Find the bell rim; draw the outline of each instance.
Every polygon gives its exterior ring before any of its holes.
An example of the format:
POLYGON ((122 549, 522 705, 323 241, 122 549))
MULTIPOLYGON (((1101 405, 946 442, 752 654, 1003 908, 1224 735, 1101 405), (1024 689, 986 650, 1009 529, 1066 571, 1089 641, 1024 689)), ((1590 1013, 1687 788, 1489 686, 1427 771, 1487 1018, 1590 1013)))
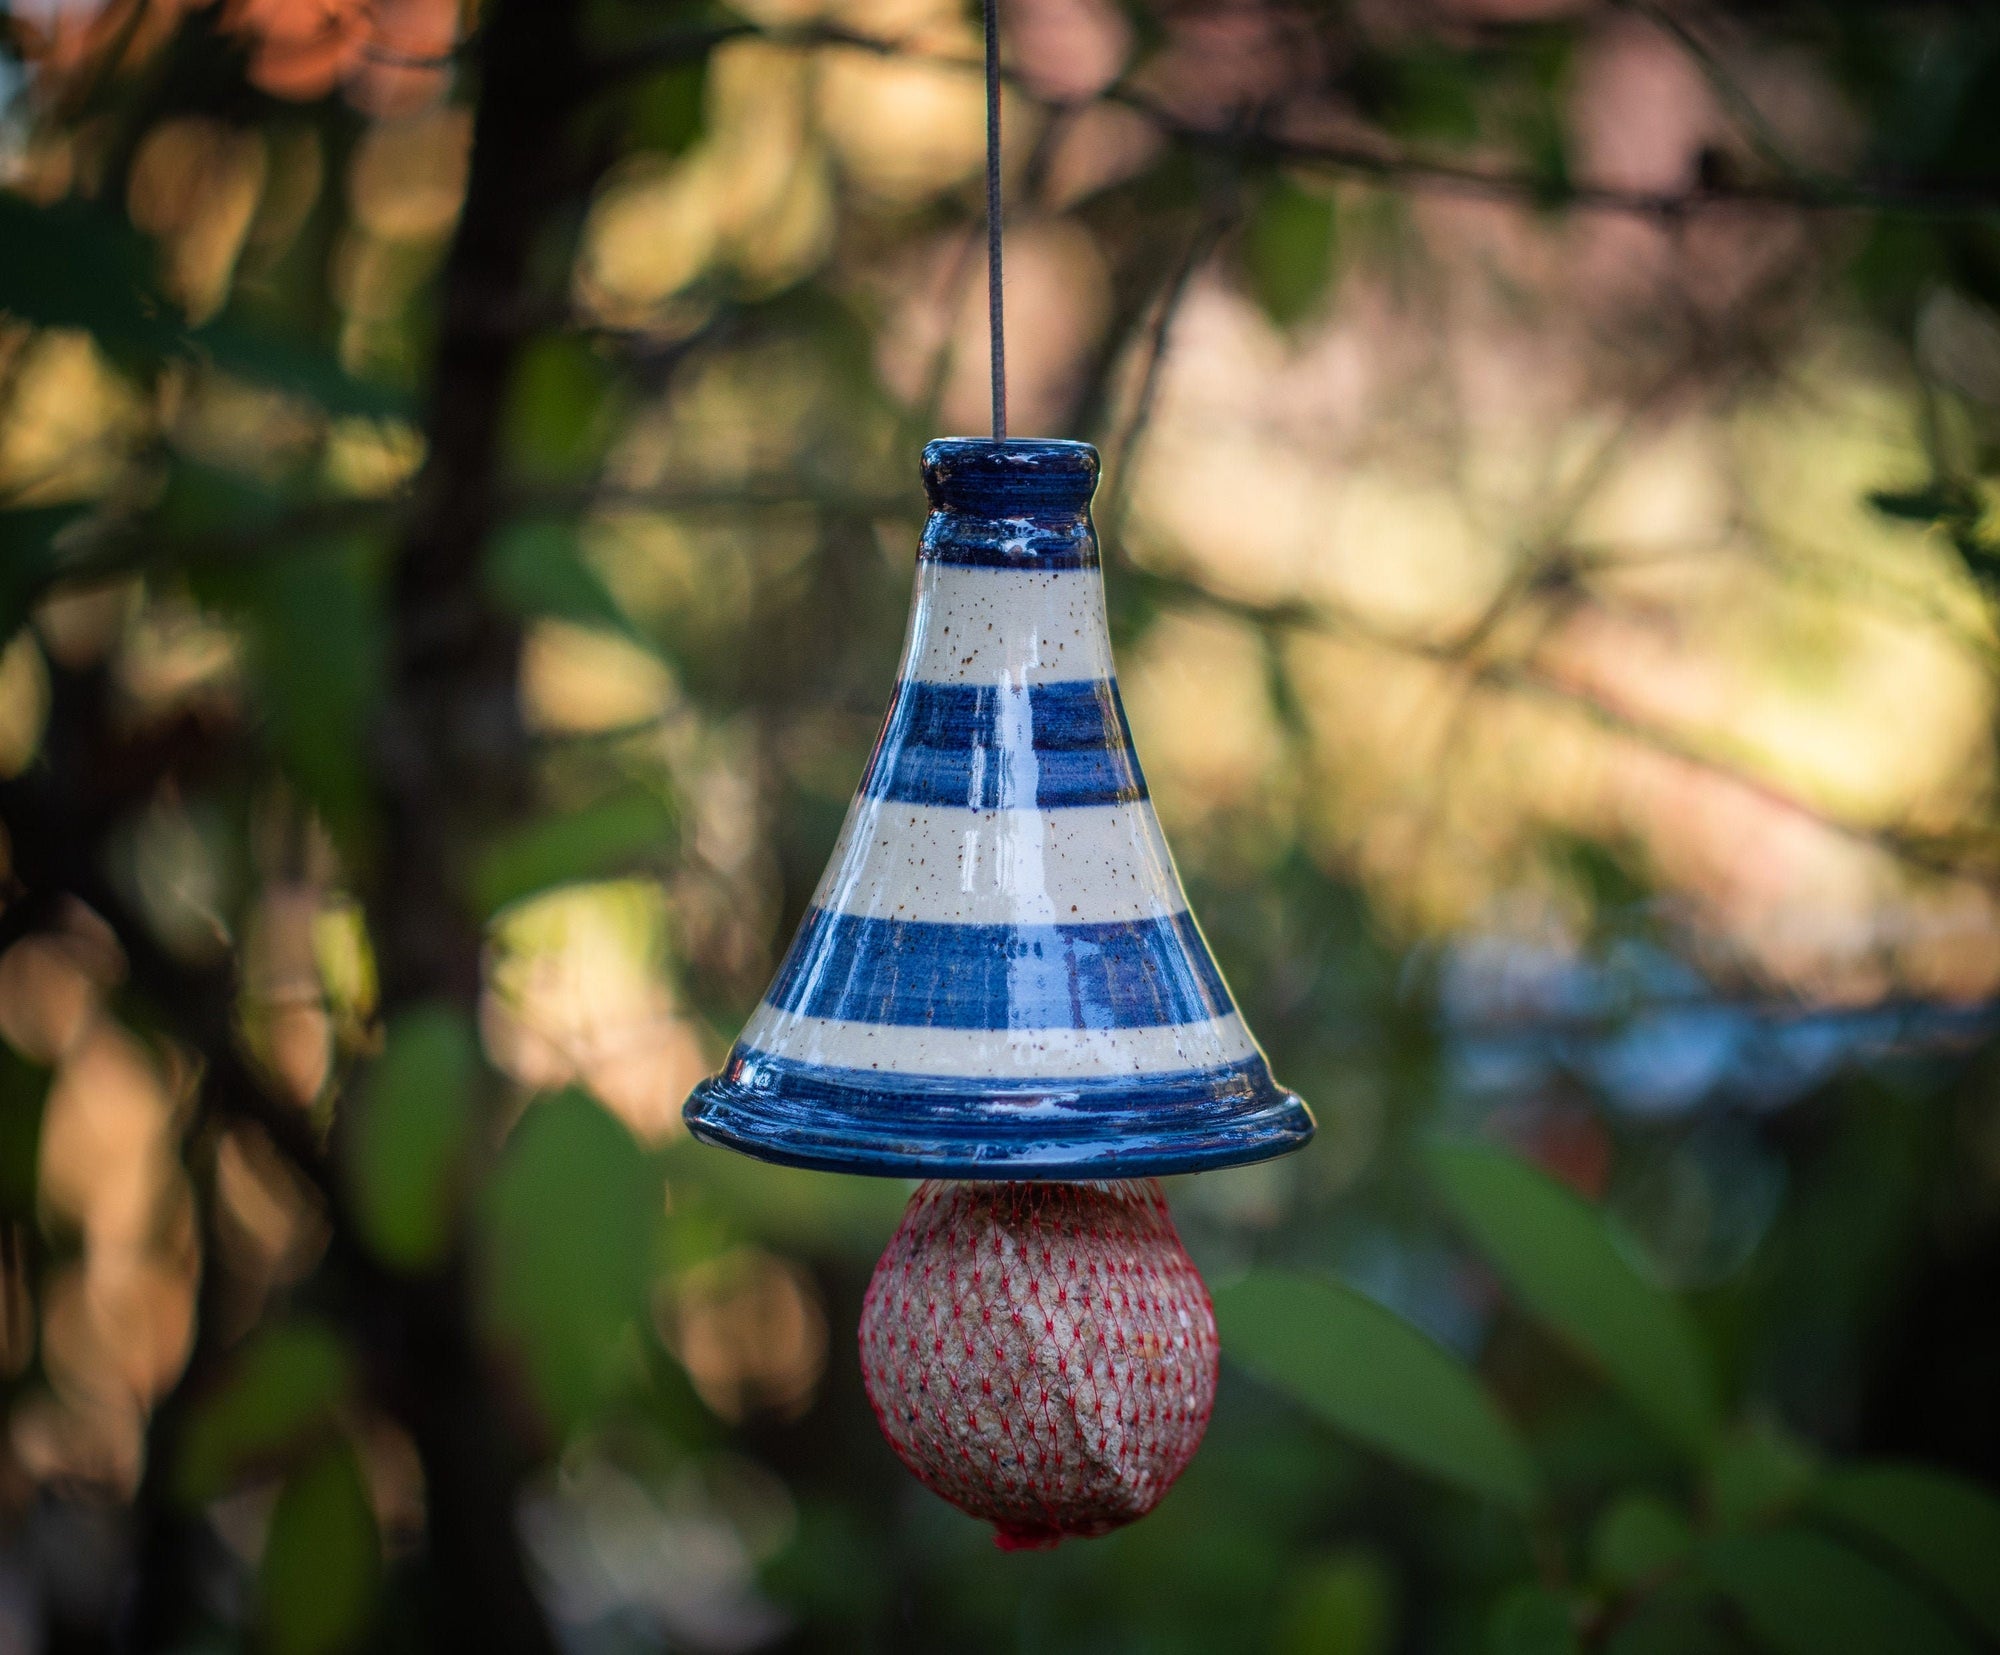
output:
POLYGON ((1074 525, 1084 523, 1101 474, 1102 458, 1094 445, 1072 439, 947 437, 931 439, 922 450, 920 470, 931 512, 976 519, 1033 520, 1074 525))
POLYGON ((736 1064, 696 1086, 683 1108, 684 1120, 695 1139, 779 1165, 867 1176, 1015 1181, 1080 1181, 1196 1173, 1264 1161, 1305 1147, 1317 1129, 1310 1109, 1298 1095, 1277 1082, 1261 1057, 1207 1072, 1078 1080, 1009 1081, 899 1074, 840 1080, 858 1072, 787 1063, 774 1085, 733 1079, 736 1064), (1093 1100, 1052 1124, 1049 1102, 1086 1094, 1093 1100))
POLYGON ((1042 455, 1052 459, 1077 460, 1095 469, 1101 466, 1101 451, 1092 443, 1079 439, 1044 437, 1016 437, 998 438, 975 435, 945 435, 928 439, 921 452, 922 463, 930 464, 940 459, 986 457, 1015 460, 1042 455))

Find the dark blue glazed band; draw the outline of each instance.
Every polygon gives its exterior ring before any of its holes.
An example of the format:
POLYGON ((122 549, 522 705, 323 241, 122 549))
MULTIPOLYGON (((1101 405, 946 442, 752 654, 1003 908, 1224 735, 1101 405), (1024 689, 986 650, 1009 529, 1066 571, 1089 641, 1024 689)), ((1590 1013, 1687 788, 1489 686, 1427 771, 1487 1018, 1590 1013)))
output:
POLYGON ((939 923, 813 911, 809 911, 767 997, 780 1011, 880 1025, 990 1030, 1131 1029, 1184 1025, 1227 1015, 1233 1004, 1190 915, 1085 924, 1023 926, 939 923))
POLYGON ((697 1087, 684 1115, 699 1140, 784 1164, 868 1175, 1075 1180, 1192 1173, 1267 1159, 1303 1147, 1315 1130, 1303 1101, 1275 1083, 1261 1058, 1213 1070, 1059 1083, 996 1081, 830 1069, 738 1049, 721 1075, 697 1087))
POLYGON ((976 810, 1128 804, 1147 795, 1116 686, 1109 680, 1050 682, 1008 692, 994 686, 901 680, 860 788, 864 795, 912 804, 958 806, 976 810))
POLYGON ((1049 569, 1095 567, 1098 549, 1088 510, 1099 472, 1098 452, 1089 444, 1062 440, 935 439, 923 451, 923 476, 932 511, 923 534, 919 557, 928 562, 967 566, 1049 569))
POLYGON ((1057 439, 1018 439, 1002 441, 967 437, 933 439, 923 449, 922 466, 927 496, 933 509, 991 516, 1073 517, 1087 510, 1098 480, 1100 462, 1097 450, 1088 443, 1057 439))
POLYGON ((1001 568, 1040 571, 1095 568, 1100 560, 1093 526, 1087 515, 1051 522, 1020 519, 1004 520, 939 510, 929 516, 919 545, 920 562, 965 567, 1001 568))

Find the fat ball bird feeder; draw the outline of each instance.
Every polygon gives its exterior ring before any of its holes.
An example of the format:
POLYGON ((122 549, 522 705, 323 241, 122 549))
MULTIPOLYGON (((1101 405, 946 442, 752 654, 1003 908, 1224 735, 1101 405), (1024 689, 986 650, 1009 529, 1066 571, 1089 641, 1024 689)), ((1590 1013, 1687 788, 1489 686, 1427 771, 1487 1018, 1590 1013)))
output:
POLYGON ((767 1160, 814 1169, 924 1179, 869 1285, 859 1329, 865 1387, 889 1444, 923 1483, 994 1526, 1002 1547, 1031 1547, 1108 1531, 1149 1511, 1197 1449, 1215 1396, 1217 1345, 1210 1299, 1175 1230, 1157 1177, 1243 1164, 1301 1148, 1314 1131, 1307 1107, 1273 1080, 1192 918, 1148 794, 1118 694, 1090 507, 1100 462, 1085 442, 1007 439, 1001 298, 997 48, 992 0, 987 6, 988 202, 995 435, 932 441, 922 455, 928 505, 904 654, 886 720, 825 874, 777 975, 718 1074, 695 1088, 685 1115, 695 1137, 767 1160))

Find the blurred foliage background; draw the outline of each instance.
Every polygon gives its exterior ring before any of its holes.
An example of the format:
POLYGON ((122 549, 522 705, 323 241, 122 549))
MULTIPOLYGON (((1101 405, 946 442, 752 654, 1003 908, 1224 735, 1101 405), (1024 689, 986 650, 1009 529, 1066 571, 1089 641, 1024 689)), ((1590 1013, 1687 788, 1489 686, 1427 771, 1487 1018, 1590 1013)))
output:
POLYGON ((1117 1537, 1016 1557, 905 1478, 876 1434, 851 1353, 860 1293, 906 1190, 765 1168, 688 1144, 677 1109, 757 999, 828 852, 891 687, 920 517, 917 446, 984 421, 978 26, 953 0, 745 0, 737 12, 611 0, 12 0, 0 20, 0 1651, 891 1651, 1924 1655, 2000 1645, 2000 834, 1994 760, 2000 476, 2000 29, 1990 5, 1810 0, 1009 0, 1003 18, 1015 430, 1090 438, 1108 461, 1097 509, 1130 718, 1199 915, 1276 1067, 1319 1111, 1309 1153, 1170 1190, 1223 1318, 1225 1378, 1208 1446, 1157 1515, 1117 1537))

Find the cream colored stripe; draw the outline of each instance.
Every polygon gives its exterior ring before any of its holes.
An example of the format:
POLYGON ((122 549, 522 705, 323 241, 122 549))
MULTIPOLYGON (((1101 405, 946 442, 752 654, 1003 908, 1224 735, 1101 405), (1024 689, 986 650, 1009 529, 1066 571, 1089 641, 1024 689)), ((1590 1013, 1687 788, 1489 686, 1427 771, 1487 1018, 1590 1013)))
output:
POLYGON ((813 901, 827 911, 881 918, 969 924, 1095 923, 1164 917, 1184 910, 1186 902, 1150 802, 1059 809, 977 811, 962 807, 913 805, 862 797, 853 807, 813 901))
POLYGON ((785 1013, 764 1002, 741 1033, 740 1045, 795 1061, 894 1074, 1057 1080, 1145 1075, 1215 1067, 1245 1060, 1257 1049, 1235 1013, 1204 1022, 1166 1027, 1106 1030, 986 1030, 878 1025, 785 1013))
POLYGON ((1104 611, 1101 573, 1097 568, 1036 571, 920 564, 901 678, 921 681, 1024 684, 1109 678, 1113 674, 1104 611))

